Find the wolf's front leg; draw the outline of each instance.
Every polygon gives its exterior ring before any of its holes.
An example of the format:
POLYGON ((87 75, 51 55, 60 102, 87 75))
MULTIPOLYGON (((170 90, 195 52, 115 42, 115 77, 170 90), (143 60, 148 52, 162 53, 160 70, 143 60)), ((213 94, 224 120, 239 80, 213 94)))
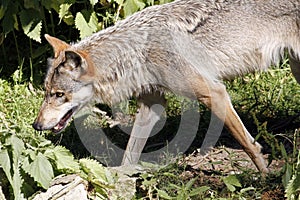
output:
POLYGON ((160 117, 164 111, 165 100, 163 96, 158 92, 144 95, 138 99, 139 104, 139 108, 130 137, 129 141, 127 145, 126 150, 123 157, 122 165, 128 165, 137 164, 141 155, 141 153, 152 130, 155 124, 159 121, 160 117))

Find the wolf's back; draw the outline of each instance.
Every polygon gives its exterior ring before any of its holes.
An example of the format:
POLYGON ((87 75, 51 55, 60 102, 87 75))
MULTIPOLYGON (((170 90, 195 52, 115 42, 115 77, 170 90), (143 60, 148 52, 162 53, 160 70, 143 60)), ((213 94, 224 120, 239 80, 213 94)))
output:
MULTIPOLYGON (((173 73, 175 69, 181 71, 192 70, 198 73, 204 73, 212 78, 221 79, 227 79, 253 71, 266 69, 270 64, 278 62, 282 55, 288 39, 291 49, 299 49, 299 42, 294 40, 298 37, 298 26, 294 23, 299 20, 299 1, 282 0, 278 1, 268 0, 196 0, 180 0, 166 5, 150 7, 121 21, 114 26, 85 39, 76 45, 80 49, 88 50, 96 59, 95 63, 104 62, 103 66, 111 65, 111 58, 107 59, 107 55, 116 57, 121 56, 127 61, 135 58, 134 64, 140 64, 154 70, 158 66, 173 73), (170 64, 170 60, 175 61, 170 64)), ((116 69, 112 67, 112 71, 126 71, 126 66, 116 69)), ((103 73, 111 70, 105 68, 103 73)))

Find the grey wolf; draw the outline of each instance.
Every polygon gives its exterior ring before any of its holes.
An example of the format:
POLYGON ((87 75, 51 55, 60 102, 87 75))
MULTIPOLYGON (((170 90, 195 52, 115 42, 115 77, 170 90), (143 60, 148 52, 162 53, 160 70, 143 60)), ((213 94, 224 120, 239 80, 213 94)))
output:
POLYGON ((152 108, 153 104, 164 104, 164 99, 160 92, 167 90, 197 100, 203 103, 221 120, 250 157, 258 169, 264 173, 269 172, 261 152, 261 147, 248 132, 232 105, 230 98, 222 81, 253 72, 265 70, 272 64, 278 63, 282 58, 285 51, 289 53, 291 69, 297 81, 300 82, 300 65, 299 61, 300 49, 300 1, 295 0, 179 0, 174 2, 163 5, 149 7, 117 23, 113 26, 92 35, 74 44, 68 44, 52 36, 45 35, 46 39, 52 46, 54 50, 54 58, 49 61, 49 67, 45 81, 46 94, 37 118, 33 125, 36 130, 51 130, 55 132, 61 132, 66 126, 73 115, 90 101, 94 101, 111 105, 134 96, 138 98, 140 106, 123 161, 124 165, 136 163, 153 126, 161 112, 152 108), (134 137, 140 134, 142 138, 134 137), (144 123, 150 120, 151 123, 144 123))

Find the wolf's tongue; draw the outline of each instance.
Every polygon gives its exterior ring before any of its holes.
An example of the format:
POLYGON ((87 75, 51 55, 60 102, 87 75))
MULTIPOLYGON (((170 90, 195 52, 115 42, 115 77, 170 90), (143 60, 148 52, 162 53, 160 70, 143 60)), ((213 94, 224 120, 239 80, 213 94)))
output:
POLYGON ((69 110, 63 117, 59 122, 53 129, 52 127, 52 132, 54 133, 58 133, 63 130, 66 125, 66 123, 71 116, 73 115, 73 111, 77 109, 75 108, 73 108, 69 110))

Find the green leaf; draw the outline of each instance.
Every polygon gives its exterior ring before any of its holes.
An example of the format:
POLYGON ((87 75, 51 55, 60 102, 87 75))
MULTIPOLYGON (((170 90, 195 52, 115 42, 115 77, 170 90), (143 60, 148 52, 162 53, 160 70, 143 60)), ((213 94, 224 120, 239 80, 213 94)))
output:
POLYGON ((163 175, 166 176, 174 178, 178 178, 179 177, 174 174, 169 172, 164 172, 163 175))
POLYGON ((288 199, 293 199, 291 198, 297 199, 297 196, 299 200, 300 196, 300 173, 297 173, 297 174, 292 177, 294 178, 292 178, 287 186, 286 190, 285 191, 285 197, 288 197, 288 199))
MULTIPOLYGON (((51 141, 44 138, 41 138, 39 143, 38 144, 39 149, 40 148, 46 147, 49 146, 47 147, 51 146, 52 142, 51 144, 51 141)), ((45 53, 45 51, 43 51, 41 52, 45 53)), ((40 48, 39 51, 41 51, 41 50, 40 48)))
POLYGON ((14 170, 13 181, 11 184, 13 189, 15 199, 22 200, 20 199, 25 199, 23 194, 22 193, 21 189, 23 182, 23 180, 20 174, 19 167, 20 166, 14 166, 14 170))
POLYGON ((226 182, 230 184, 238 187, 242 187, 242 186, 236 175, 230 175, 226 177, 224 182, 226 182))
POLYGON ((31 162, 29 166, 26 170, 27 173, 37 182, 45 189, 49 188, 50 182, 54 176, 53 169, 51 164, 48 160, 43 154, 39 152, 36 158, 33 162, 31 162))
POLYGON ((194 178, 189 181, 188 182, 185 187, 186 187, 187 190, 190 190, 197 179, 197 178, 198 177, 194 178))
POLYGON ((36 10, 32 9, 27 9, 29 10, 25 10, 21 11, 20 15, 20 19, 23 30, 26 35, 30 38, 38 42, 41 42, 41 36, 42 20, 39 14, 36 10))
POLYGON ((64 20, 65 23, 69 25, 73 25, 74 23, 74 18, 72 14, 69 10, 69 8, 70 8, 72 4, 71 4, 65 3, 67 4, 61 4, 59 8, 59 16, 60 20, 59 24, 61 21, 62 20, 64 20))
POLYGON ((285 148, 283 144, 284 143, 280 143, 280 146, 281 154, 285 160, 288 160, 288 156, 285 148))
POLYGON ((62 20, 65 16, 65 15, 69 14, 69 9, 71 6, 71 4, 61 4, 59 7, 59 14, 58 12, 60 20, 62 20))
POLYGON ((80 31, 80 37, 81 39, 90 35, 98 30, 98 20, 95 12, 90 13, 87 11, 77 12, 75 19, 75 24, 76 28, 80 31))
POLYGON ((173 197, 169 196, 167 192, 163 190, 159 190, 158 188, 157 193, 158 191, 158 196, 168 200, 171 200, 172 198, 173 197))
POLYGON ((298 153, 297 164, 292 177, 288 184, 287 184, 285 192, 285 197, 287 197, 289 199, 300 199, 300 150, 298 153))
POLYGON ((107 172, 107 169, 102 165, 95 160, 90 159, 86 159, 84 158, 79 160, 80 165, 85 173, 90 175, 91 176, 96 179, 102 179, 103 181, 107 181, 107 175, 106 177, 107 172))
POLYGON ((224 182, 228 189, 232 192, 234 192, 236 189, 236 187, 242 187, 241 183, 240 182, 237 178, 236 175, 230 175, 224 178, 223 179, 224 182))
POLYGON ((244 188, 240 190, 240 193, 243 194, 247 192, 252 190, 255 191, 255 188, 253 187, 246 187, 248 188, 244 188))
POLYGON ((282 182, 284 187, 286 188, 293 174, 293 169, 291 164, 287 163, 285 165, 285 172, 282 177, 282 182))
POLYGON ((25 157, 22 163, 22 168, 27 174, 30 169, 31 165, 29 160, 31 159, 29 157, 25 157))
POLYGON ((10 171, 11 167, 11 163, 8 151, 7 149, 1 149, 0 152, 0 166, 3 170, 6 175, 6 176, 10 183, 12 183, 12 176, 10 171))
POLYGON ((36 41, 41 43, 41 34, 42 24, 42 20, 40 20, 34 27, 30 32, 24 34, 27 34, 28 37, 36 41))
POLYGON ((9 182, 10 182, 11 186, 13 190, 14 198, 17 199, 24 199, 21 189, 23 182, 22 178, 20 174, 20 161, 22 152, 24 148, 24 144, 22 140, 20 139, 15 135, 11 135, 11 136, 7 138, 5 144, 9 147, 7 148, 12 147, 9 149, 2 149, 0 152, 0 165, 5 173, 9 182), (10 153, 12 154, 12 158, 10 158, 10 153))
POLYGON ((190 195, 192 197, 200 194, 204 194, 206 191, 210 189, 210 187, 206 186, 201 186, 203 187, 199 187, 191 190, 190 195))
POLYGON ((2 23, 3 31, 5 35, 12 31, 16 26, 17 22, 16 14, 18 13, 18 3, 14 3, 11 1, 10 0, 8 6, 6 7, 10 9, 5 9, 5 5, 2 12, 5 11, 6 11, 4 17, 3 15, 2 23))
MULTIPOLYGON (((114 180, 109 170, 108 170, 95 160, 82 158, 79 161, 82 171, 81 172, 81 176, 86 179, 92 183, 96 191, 104 197, 108 196, 107 195, 106 189, 110 188, 114 188, 114 180)), ((102 199, 106 199, 108 198, 104 198, 102 199)))
POLYGON ((236 189, 237 188, 232 185, 227 183, 225 183, 225 184, 229 191, 234 192, 236 189))
POLYGON ((7 8, 2 5, 0 7, 0 21, 2 19, 5 14, 7 8))
POLYGON ((181 188, 181 187, 175 184, 171 183, 168 185, 178 190, 182 189, 181 188))
MULTIPOLYGON (((8 7, 10 6, 8 5, 12 2, 11 1, 5 0, 6 1, 1 1, 0 12, 0 20, 4 17, 8 7)), ((11 7, 8 11, 8 13, 10 9, 11 11, 11 7)))
POLYGON ((15 135, 12 135, 9 139, 8 137, 8 143, 12 146, 13 152, 13 156, 14 162, 15 164, 19 163, 17 161, 21 155, 23 150, 24 150, 25 146, 24 148, 24 142, 15 135))
POLYGON ((152 186, 157 184, 157 179, 156 178, 152 178, 148 180, 147 179, 143 179, 145 180, 141 183, 145 186, 152 186))
POLYGON ((79 172, 79 164, 74 158, 70 151, 65 148, 61 146, 57 146, 53 149, 50 149, 45 151, 45 156, 53 160, 56 164, 57 169, 60 170, 69 170, 73 172, 79 172))
POLYGON ((139 10, 141 10, 145 7, 145 3, 141 0, 126 0, 124 4, 123 3, 124 9, 124 17, 127 17, 131 15, 139 10))

